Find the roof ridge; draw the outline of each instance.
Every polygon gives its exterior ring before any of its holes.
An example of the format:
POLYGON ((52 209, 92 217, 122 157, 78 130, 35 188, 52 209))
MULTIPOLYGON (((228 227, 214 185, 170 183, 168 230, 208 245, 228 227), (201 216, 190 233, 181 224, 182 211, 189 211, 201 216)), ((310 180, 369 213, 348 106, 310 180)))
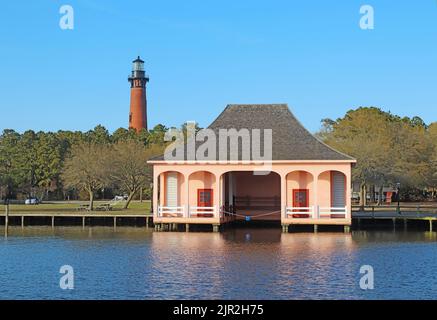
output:
POLYGON ((300 126, 318 142, 328 148, 335 152, 340 154, 350 159, 350 160, 354 160, 354 158, 349 155, 338 150, 330 146, 324 142, 315 135, 310 132, 301 122, 293 113, 290 109, 291 108, 287 108, 289 113, 300 126))

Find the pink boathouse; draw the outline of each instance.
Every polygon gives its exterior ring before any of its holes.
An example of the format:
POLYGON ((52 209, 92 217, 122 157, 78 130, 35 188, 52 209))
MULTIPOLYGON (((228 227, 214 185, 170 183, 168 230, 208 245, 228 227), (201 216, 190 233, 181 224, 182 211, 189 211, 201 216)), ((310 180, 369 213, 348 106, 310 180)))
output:
MULTIPOLYGON (((157 230, 177 228, 181 223, 188 231, 191 224, 211 224, 214 231, 218 231, 221 225, 237 220, 249 221, 264 220, 280 222, 284 232, 288 232, 290 225, 314 225, 315 231, 319 225, 341 225, 348 231, 351 224, 351 169, 356 160, 331 148, 309 133, 293 115, 286 104, 270 104, 268 105, 228 105, 225 109, 208 128, 218 134, 221 129, 238 131, 245 130, 249 131, 249 139, 254 139, 253 129, 271 129, 271 158, 267 162, 252 158, 236 162, 228 146, 231 156, 224 161, 219 155, 218 146, 213 158, 209 157, 207 161, 189 160, 186 155, 181 159, 174 161, 167 161, 165 155, 149 161, 153 166, 153 218, 157 230)), ((242 146, 247 142, 239 136, 238 160, 242 160, 242 146)), ((195 143, 195 148, 199 148, 199 144, 195 143)))

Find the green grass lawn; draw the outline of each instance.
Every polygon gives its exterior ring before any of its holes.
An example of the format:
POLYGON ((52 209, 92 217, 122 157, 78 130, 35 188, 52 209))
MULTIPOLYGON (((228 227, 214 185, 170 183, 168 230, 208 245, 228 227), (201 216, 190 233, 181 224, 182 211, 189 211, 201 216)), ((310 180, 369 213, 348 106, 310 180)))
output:
MULTIPOLYGON (((58 202, 54 201, 37 205, 33 205, 15 204, 10 205, 10 213, 18 214, 21 213, 25 214, 28 213, 49 214, 49 215, 65 213, 70 213, 81 212, 77 210, 79 206, 85 204, 89 203, 85 201, 71 202, 64 202, 62 201, 58 202)), ((111 213, 119 215, 128 214, 145 214, 150 213, 150 209, 151 201, 143 201, 142 203, 138 201, 134 201, 130 203, 130 204, 128 209, 122 209, 124 203, 119 203, 113 207, 113 211, 94 211, 92 212, 105 213, 111 213)), ((109 201, 94 201, 94 207, 96 207, 100 204, 109 203, 109 201)), ((3 203, 0 206, 0 214, 4 213, 5 209, 3 203)))

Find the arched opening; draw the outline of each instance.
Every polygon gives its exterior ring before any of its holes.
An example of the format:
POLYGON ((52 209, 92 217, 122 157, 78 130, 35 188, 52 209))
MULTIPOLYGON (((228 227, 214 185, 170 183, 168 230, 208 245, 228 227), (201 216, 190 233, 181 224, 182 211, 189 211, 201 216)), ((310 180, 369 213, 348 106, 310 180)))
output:
POLYGON ((182 217, 184 213, 184 208, 183 206, 185 194, 185 187, 184 189, 185 182, 184 176, 182 173, 175 171, 167 171, 160 174, 158 180, 158 215, 162 217, 182 217))
POLYGON ((188 179, 189 199, 188 198, 189 203, 190 217, 213 217, 218 210, 218 203, 216 203, 215 198, 217 190, 215 175, 210 172, 206 171, 198 171, 191 174, 188 179))
POLYGON ((252 171, 233 171, 222 174, 223 191, 222 196, 223 210, 225 214, 233 216, 235 220, 258 221, 279 221, 281 216, 280 212, 281 208, 281 193, 280 178, 279 174, 272 172, 265 174, 257 174, 252 171))
POLYGON ((315 211, 315 201, 314 178, 312 174, 306 171, 294 171, 287 174, 286 179, 286 183, 287 207, 286 212, 287 218, 314 218, 315 211))
POLYGON ((332 170, 321 173, 318 177, 318 194, 319 212, 320 218, 345 218, 347 211, 346 204, 347 206, 347 177, 343 172, 332 170))

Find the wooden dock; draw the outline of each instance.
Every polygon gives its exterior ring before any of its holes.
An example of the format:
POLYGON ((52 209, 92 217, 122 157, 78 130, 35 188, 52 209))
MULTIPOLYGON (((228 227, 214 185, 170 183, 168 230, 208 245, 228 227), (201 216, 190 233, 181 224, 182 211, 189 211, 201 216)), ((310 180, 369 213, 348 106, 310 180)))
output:
POLYGON ((149 227, 153 222, 153 215, 149 213, 142 214, 136 213, 126 213, 114 211, 109 211, 105 212, 101 211, 80 211, 68 213, 67 212, 54 214, 41 212, 30 212, 26 213, 20 212, 15 213, 11 211, 6 210, 4 214, 0 216, 0 217, 4 216, 3 223, 5 226, 5 235, 7 235, 7 230, 13 220, 18 221, 23 229, 26 223, 37 219, 46 221, 50 221, 51 228, 54 228, 58 222, 62 222, 68 219, 75 219, 80 220, 83 228, 87 226, 92 225, 92 221, 98 219, 112 219, 112 224, 115 229, 120 221, 131 219, 144 219, 144 226, 149 227))
MULTIPOLYGON (((140 224, 148 227, 153 225, 153 215, 150 213, 128 213, 121 210, 117 211, 76 211, 55 213, 39 211, 31 212, 17 212, 6 210, 0 216, 0 224, 5 225, 5 235, 7 236, 8 225, 19 225, 23 228, 27 225, 36 225, 31 222, 42 222, 38 225, 48 225, 53 228, 58 225, 82 225, 83 228, 93 225, 98 225, 98 219, 110 220, 113 227, 115 228, 120 224, 129 219, 137 219, 144 221, 140 224), (76 219, 75 223, 71 223, 72 219, 76 219)), ((429 231, 437 230, 434 226, 437 216, 437 205, 422 205, 380 206, 353 206, 352 213, 352 228, 357 229, 367 229, 368 227, 380 225, 391 226, 395 230, 401 226, 405 231, 409 224, 415 224, 429 231)), ((177 230, 177 224, 156 223, 155 228, 156 231, 171 230, 177 230)), ((213 231, 219 231, 218 226, 213 224, 213 231)), ((188 224, 184 224, 186 231, 190 229, 188 224)), ((107 220, 104 225, 108 225, 107 220)))
POLYGON ((422 205, 381 206, 353 206, 352 217, 353 226, 360 228, 367 227, 362 224, 368 224, 391 223, 393 229, 402 224, 405 231, 407 229, 409 222, 426 224, 428 231, 432 232, 434 229, 433 225, 437 218, 437 205, 422 205))

